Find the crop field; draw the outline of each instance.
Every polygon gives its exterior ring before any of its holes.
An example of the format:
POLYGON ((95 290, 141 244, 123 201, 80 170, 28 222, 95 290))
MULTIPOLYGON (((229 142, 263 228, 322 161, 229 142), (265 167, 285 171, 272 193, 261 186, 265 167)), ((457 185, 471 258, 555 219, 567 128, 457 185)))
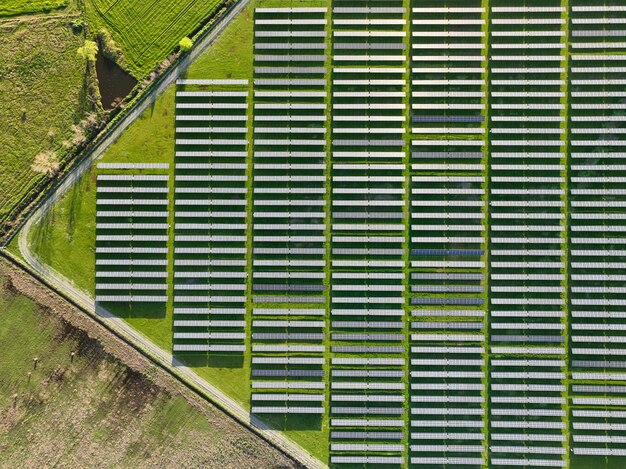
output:
POLYGON ((86 0, 85 6, 88 19, 94 30, 104 27, 110 30, 114 38, 123 49, 129 71, 137 78, 142 78, 167 56, 177 45, 182 38, 192 33, 221 4, 220 0, 201 1, 193 0, 176 1, 172 0, 157 0, 149 2, 138 0, 121 1, 115 0, 86 0))
POLYGON ((4 0, 0 5, 0 18, 5 17, 18 16, 18 15, 44 12, 46 13, 66 7, 70 4, 70 0, 4 0))
POLYGON ((331 466, 440 467, 622 467, 626 450, 626 371, 623 313, 624 182, 623 45, 620 41, 626 9, 615 3, 549 0, 521 6, 508 0, 429 2, 293 2, 259 1, 253 3, 206 54, 103 156, 102 165, 83 178, 30 234, 30 243, 45 262, 100 299, 103 304, 250 409, 254 423, 281 430, 331 466), (168 236, 152 253, 147 236, 168 236), (121 167, 118 163, 167 164, 159 168, 121 167), (167 196, 154 196, 155 181, 167 188, 167 196))
POLYGON ((0 448, 5 467, 42 467, 61 460, 64 467, 164 467, 227 467, 235 459, 241 467, 256 468, 279 464, 290 467, 290 462, 286 458, 215 409, 193 405, 140 373, 126 366, 107 352, 101 343, 57 316, 59 311, 54 312, 25 296, 20 289, 32 288, 3 262, 0 266, 0 345, 3 351, 0 360, 0 448))
POLYGON ((75 135, 73 127, 83 119, 89 108, 84 90, 85 62, 76 55, 76 50, 83 42, 82 36, 74 34, 69 25, 72 15, 59 18, 26 18, 0 22, 0 93, 3 105, 0 111, 0 144, 3 150, 0 160, 0 224, 4 221, 13 208, 38 182, 47 177, 46 171, 53 171, 60 161, 67 145, 71 142, 75 135))

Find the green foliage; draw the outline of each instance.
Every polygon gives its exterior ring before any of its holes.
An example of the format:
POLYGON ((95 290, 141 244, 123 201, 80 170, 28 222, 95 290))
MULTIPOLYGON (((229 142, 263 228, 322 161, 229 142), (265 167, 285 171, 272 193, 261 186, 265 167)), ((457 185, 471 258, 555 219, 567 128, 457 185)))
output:
POLYGON ((179 45, 180 49, 182 52, 186 52, 190 50, 193 45, 193 41, 188 37, 185 37, 180 40, 179 45))
POLYGON ((96 42, 89 40, 85 40, 84 45, 78 48, 77 51, 78 54, 87 60, 91 62, 95 62, 98 51, 98 46, 96 42))
POLYGON ((2 0, 0 3, 0 17, 4 17, 43 12, 48 12, 68 6, 70 0, 2 0))
POLYGON ((181 38, 191 34, 216 10, 223 0, 198 1, 194 0, 157 0, 150 2, 139 0, 85 0, 85 8, 88 22, 94 31, 107 26, 115 41, 124 52, 127 70, 137 78, 143 78, 177 48, 181 38))
POLYGON ((102 48, 103 55, 120 66, 120 67, 125 68, 125 63, 126 65, 124 54, 122 50, 112 37, 109 31, 105 28, 101 28, 98 32, 97 37, 102 48))

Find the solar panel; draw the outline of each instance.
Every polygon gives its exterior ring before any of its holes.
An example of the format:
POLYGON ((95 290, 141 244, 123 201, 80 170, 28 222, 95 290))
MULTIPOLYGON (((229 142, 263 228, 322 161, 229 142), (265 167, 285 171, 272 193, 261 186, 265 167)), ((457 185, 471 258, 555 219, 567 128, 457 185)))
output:
POLYGON ((323 407, 273 407, 251 406, 251 414, 323 414, 325 411, 323 407))

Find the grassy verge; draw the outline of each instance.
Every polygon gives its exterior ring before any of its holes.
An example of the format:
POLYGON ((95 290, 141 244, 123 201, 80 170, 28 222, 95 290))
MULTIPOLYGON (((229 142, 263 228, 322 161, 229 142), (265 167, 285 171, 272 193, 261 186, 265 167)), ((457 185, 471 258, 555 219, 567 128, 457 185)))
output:
POLYGON ((489 184, 491 179, 490 172, 491 163, 490 158, 491 152, 489 134, 489 126, 491 109, 489 100, 491 93, 490 87, 491 79, 490 69, 488 65, 490 29, 489 13, 490 0, 481 0, 481 7, 485 9, 482 18, 485 22, 482 28, 484 35, 482 41, 485 57, 483 64, 485 71, 483 75, 485 81, 481 87, 484 97, 481 101, 485 107, 485 117, 483 125, 485 140, 481 162, 484 166, 484 181, 482 185, 484 192, 482 199, 485 205, 481 211, 484 215, 483 224, 485 228, 485 239, 481 246, 485 253, 483 257, 484 261, 483 271, 485 288, 482 297, 486 306, 485 315, 483 319, 485 339, 483 344, 485 348, 483 370, 484 376, 482 380, 483 388, 482 394, 484 401, 481 407, 484 412, 483 416, 485 440, 485 446, 482 455, 485 462, 483 467, 489 467, 489 447, 491 440, 489 388, 490 356, 491 350, 489 322, 490 318, 489 270, 491 261, 490 256, 489 236, 490 218, 489 201, 491 193, 489 184))
MULTIPOLYGON (((562 200, 564 205, 564 217, 562 222, 565 238, 562 260, 564 266, 562 273, 564 278, 562 299, 564 300, 564 310, 561 322, 564 328, 565 357, 564 378, 565 390, 561 395, 566 403, 564 407, 565 414, 564 418, 565 428, 564 432, 566 439, 564 443, 565 453, 564 458, 569 468, 574 466, 572 447, 573 442, 571 431, 570 408, 571 372, 569 368, 571 357, 571 341, 569 321, 570 301, 570 291, 569 280, 571 276, 569 255, 571 244, 569 206, 568 202, 569 196, 570 141, 569 126, 570 119, 569 94, 570 93, 567 72, 562 72, 561 77, 564 83, 561 87, 564 97, 560 100, 564 108, 562 113, 564 120, 562 126, 564 130, 564 141, 565 157, 562 164, 566 170, 562 172, 563 182, 562 186, 563 190, 562 200)), ((569 0, 562 0, 562 6, 565 10, 564 15, 564 23, 562 30, 564 34, 563 39, 565 50, 565 57, 564 70, 570 70, 570 52, 567 45, 570 41, 569 20, 569 0)))

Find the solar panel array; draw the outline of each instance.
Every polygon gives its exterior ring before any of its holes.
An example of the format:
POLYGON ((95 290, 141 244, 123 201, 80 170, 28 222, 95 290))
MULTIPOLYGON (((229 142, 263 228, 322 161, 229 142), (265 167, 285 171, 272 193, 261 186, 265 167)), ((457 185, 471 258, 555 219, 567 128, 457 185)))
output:
POLYGON ((316 420, 325 412, 324 392, 325 386, 324 354, 325 328, 326 187, 325 164, 326 128, 326 8, 258 8, 255 15, 254 68, 253 224, 252 253, 252 366, 251 377, 255 400, 252 406, 252 414, 312 414, 316 420))
POLYGON ((569 173, 570 267, 571 360, 572 448, 575 455, 624 456, 626 449, 626 429, 623 412, 626 401, 626 388, 623 384, 626 370, 626 319, 623 269, 626 256, 626 195, 623 176, 626 169, 625 105, 626 37, 626 10, 618 3, 584 2, 578 1, 572 4, 569 87, 570 91, 570 136, 571 164, 569 173))
POLYGON ((406 208, 405 201, 405 92, 404 85, 408 62, 405 37, 406 11, 401 1, 389 0, 382 9, 376 2, 354 2, 335 0, 332 4, 332 132, 331 159, 332 163, 331 290, 330 330, 331 334, 330 431, 330 464, 340 464, 350 461, 367 464, 373 461, 398 465, 406 463, 403 444, 406 413, 406 352, 404 328, 405 284, 404 280, 406 208), (354 438, 348 432, 366 427, 366 433, 354 438), (395 347, 393 353, 381 353, 379 347, 395 347), (371 346, 365 352, 360 345, 371 346))
POLYGON ((485 283, 486 236, 484 223, 486 210, 485 171, 485 69, 486 65, 485 34, 485 10, 478 0, 430 8, 422 2, 413 2, 411 28, 411 126, 415 138, 411 143, 411 214, 410 265, 412 298, 410 383, 411 388, 410 451, 412 465, 430 464, 437 465, 452 464, 478 466, 484 464, 486 418, 485 411, 485 283))
POLYGON ((490 238, 490 331, 491 355, 490 382, 490 450, 492 463, 499 464, 564 466, 566 418, 565 385, 565 333, 564 320, 566 252, 564 218, 566 84, 564 78, 566 59, 565 10, 559 1, 546 1, 532 8, 510 9, 508 1, 491 1, 490 40, 491 52, 489 64, 490 90, 490 238))
MULTIPOLYGON (((626 9, 617 2, 543 0, 518 4, 506 0, 374 1, 334 0, 323 6, 257 8, 254 15, 253 80, 181 80, 177 83, 173 274, 174 352, 234 354, 250 362, 252 420, 276 428, 329 429, 329 462, 332 466, 565 467, 579 457, 620 457, 626 455, 625 286, 626 229, 624 110, 626 9)), ((97 299, 145 301, 167 301, 168 181, 163 166, 115 163, 104 166, 98 180, 97 299)))
POLYGON ((209 352, 213 354, 242 354, 245 349, 247 293, 247 279, 248 139, 248 81, 234 82, 230 80, 198 80, 189 84, 180 80, 176 93, 176 139, 174 217, 174 280, 173 284, 174 352, 209 352))
POLYGON ((97 176, 96 221, 96 273, 95 298, 97 302, 123 315, 136 311, 140 314, 145 314, 142 308, 157 309, 159 304, 165 305, 168 299, 167 267, 168 263, 168 210, 169 176, 162 169, 145 165, 146 171, 102 165, 97 176))

